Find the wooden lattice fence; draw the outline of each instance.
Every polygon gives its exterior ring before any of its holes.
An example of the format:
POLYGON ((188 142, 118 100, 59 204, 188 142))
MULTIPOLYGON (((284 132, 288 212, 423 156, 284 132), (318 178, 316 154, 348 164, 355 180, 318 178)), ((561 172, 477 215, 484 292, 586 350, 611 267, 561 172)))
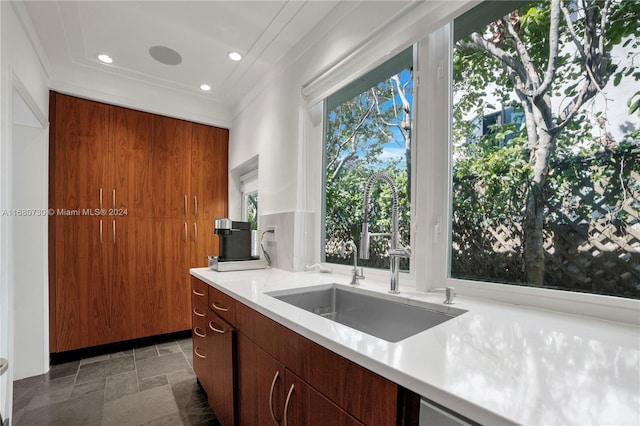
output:
MULTIPOLYGON (((545 219, 545 286, 577 291, 640 298, 640 177, 638 159, 628 160, 626 165, 613 157, 612 164, 582 164, 583 168, 591 167, 591 171, 609 167, 617 168, 616 172, 592 182, 593 173, 585 173, 573 184, 570 192, 563 195, 554 194, 548 197, 545 219)), ((471 213, 455 215, 453 224, 452 275, 456 277, 499 282, 525 283, 525 273, 523 257, 521 217, 517 215, 501 222, 480 220, 471 213)))

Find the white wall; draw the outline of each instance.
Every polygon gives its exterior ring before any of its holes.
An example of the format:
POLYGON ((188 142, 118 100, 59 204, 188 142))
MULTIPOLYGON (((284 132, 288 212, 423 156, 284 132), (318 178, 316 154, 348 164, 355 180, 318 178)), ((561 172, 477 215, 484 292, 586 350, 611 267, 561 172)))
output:
MULTIPOLYGON (((48 113, 48 86, 46 73, 10 2, 0 2, 0 201, 0 211, 24 207, 16 205, 14 201, 25 202, 19 196, 15 200, 13 194, 19 192, 39 200, 46 200, 47 194, 46 182, 39 179, 47 174, 47 164, 40 161, 36 164, 32 163, 31 154, 46 161, 47 132, 42 130, 32 132, 23 128, 24 121, 33 122, 33 117, 25 117, 25 108, 37 117, 35 125, 45 129, 48 113), (14 132, 22 140, 29 139, 36 142, 38 147, 35 151, 25 145, 14 151, 14 132), (16 173, 36 170, 31 182, 16 180, 16 173), (19 97, 26 102, 20 104, 13 101, 19 97), (31 150, 28 156, 22 149, 31 150)), ((0 381, 0 409, 5 418, 10 417, 12 412, 12 381, 26 374, 42 374, 48 367, 48 334, 47 291, 46 224, 39 223, 39 233, 28 248, 21 245, 14 228, 16 218, 2 214, 0 222, 0 355, 9 358, 9 370, 0 381), (16 277, 21 280, 25 277, 16 273, 16 267, 24 268, 26 265, 33 274, 26 282, 20 282, 20 287, 16 292, 16 277), (15 306, 20 308, 19 315, 33 313, 31 322, 15 321, 15 306), (28 348, 24 343, 32 338, 27 336, 34 336, 28 348), (25 356, 26 351, 33 351, 33 356, 25 356), (23 250, 29 250, 28 256, 23 250)))

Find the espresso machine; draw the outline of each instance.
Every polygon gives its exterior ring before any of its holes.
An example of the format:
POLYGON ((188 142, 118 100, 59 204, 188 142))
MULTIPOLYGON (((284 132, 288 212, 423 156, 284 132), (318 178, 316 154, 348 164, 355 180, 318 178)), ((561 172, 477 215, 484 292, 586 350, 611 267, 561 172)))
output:
POLYGON ((251 230, 251 226, 249 222, 234 221, 228 218, 216 218, 214 221, 214 234, 218 236, 219 244, 219 256, 209 256, 209 267, 216 271, 231 271, 255 269, 263 269, 267 267, 267 262, 260 259, 260 247, 259 234, 257 230, 251 230))

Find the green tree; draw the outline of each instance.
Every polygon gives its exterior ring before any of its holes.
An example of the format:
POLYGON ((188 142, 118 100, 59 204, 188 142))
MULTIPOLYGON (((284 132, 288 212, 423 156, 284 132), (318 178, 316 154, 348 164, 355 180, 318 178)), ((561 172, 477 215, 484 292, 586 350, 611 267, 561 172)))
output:
MULTIPOLYGON (((503 215, 513 214, 519 204, 523 213, 523 250, 526 282, 542 286, 545 274, 544 239, 544 213, 549 194, 548 180, 553 173, 553 160, 567 154, 579 133, 587 139, 593 137, 585 125, 583 107, 611 81, 617 85, 625 76, 640 81, 640 74, 634 65, 620 66, 612 61, 611 52, 614 46, 631 43, 637 49, 640 30, 640 3, 633 1, 552 0, 535 2, 510 13, 488 26, 483 33, 475 32, 457 42, 454 57, 454 85, 460 97, 456 105, 454 135, 458 142, 461 169, 478 175, 480 195, 495 202, 478 208, 491 208, 503 215), (472 134, 472 125, 465 122, 465 112, 476 110, 482 117, 490 94, 502 104, 508 104, 515 94, 516 104, 525 116, 520 129, 497 126, 494 132, 477 143, 463 146, 464 135, 472 134), (518 130, 523 130, 512 139, 508 148, 501 147, 495 142, 518 130), (554 105, 554 99, 562 99, 561 105, 554 105)), ((629 106, 632 111, 636 104, 630 100, 629 106)))
MULTIPOLYGON (((328 123, 325 144, 325 212, 326 254, 328 261, 346 263, 351 260, 340 254, 343 242, 359 239, 364 182, 373 172, 384 171, 391 176, 399 190, 401 233, 403 243, 409 245, 410 204, 411 112, 411 73, 407 71, 398 75, 394 75, 355 97, 344 102, 328 113, 328 123), (405 162, 398 158, 382 158, 385 145, 390 143, 395 144, 403 150, 405 162)), ((376 185, 372 192, 373 205, 371 215, 372 232, 389 232, 391 221, 391 192, 385 185, 376 185)), ((372 258, 363 265, 381 267, 389 264, 385 254, 388 238, 372 239, 372 258)), ((409 268, 406 259, 402 267, 409 268)))

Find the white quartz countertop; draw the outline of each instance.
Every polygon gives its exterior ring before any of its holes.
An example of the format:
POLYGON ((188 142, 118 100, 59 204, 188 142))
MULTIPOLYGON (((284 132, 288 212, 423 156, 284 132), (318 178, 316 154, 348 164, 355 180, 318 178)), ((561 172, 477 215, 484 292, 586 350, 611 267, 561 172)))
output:
MULTIPOLYGON (((191 274, 283 325, 319 344, 394 382, 481 424, 572 425, 640 425, 640 327, 477 299, 457 297, 455 307, 469 312, 396 343, 391 343, 326 319, 264 294, 268 292, 331 283, 348 284, 349 278, 343 275, 312 272, 294 273, 275 269, 231 272, 216 272, 206 268, 191 269, 191 274)), ((413 292, 402 292, 397 297, 403 301, 436 303, 445 307, 443 294, 413 292)), ((377 292, 387 297, 388 284, 367 280, 362 281, 360 288, 377 292)))

